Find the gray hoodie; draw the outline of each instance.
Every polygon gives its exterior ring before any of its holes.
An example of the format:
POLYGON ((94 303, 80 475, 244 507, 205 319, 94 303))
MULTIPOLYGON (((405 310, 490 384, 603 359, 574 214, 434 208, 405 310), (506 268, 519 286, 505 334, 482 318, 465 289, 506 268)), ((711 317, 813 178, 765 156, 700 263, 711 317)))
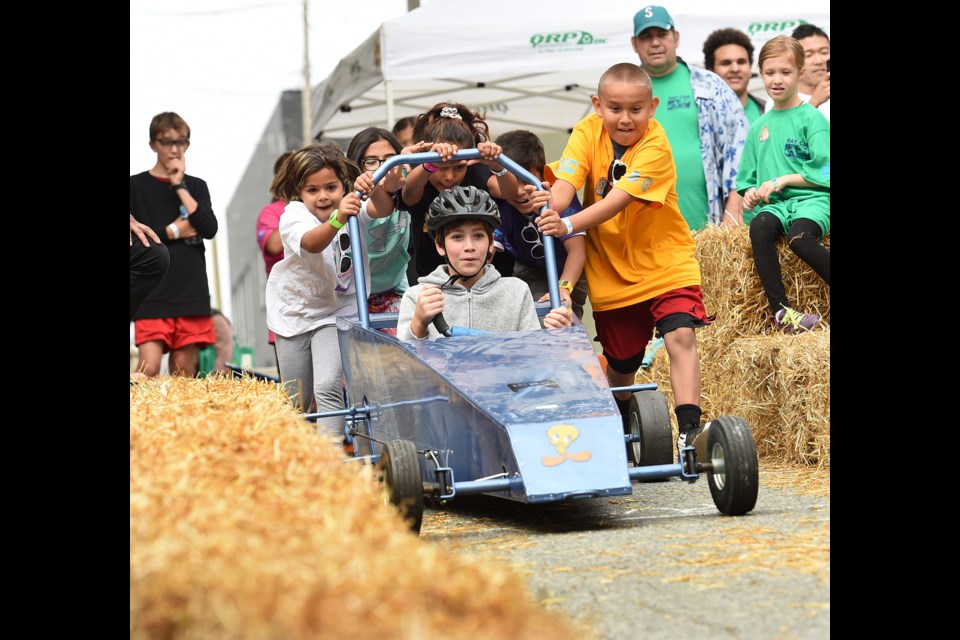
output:
MULTIPOLYGON (((493 265, 485 265, 485 272, 471 289, 467 289, 458 281, 443 287, 444 297, 443 315, 448 325, 482 330, 495 333, 536 330, 542 329, 528 285, 522 279, 511 277, 502 277, 493 265)), ((406 290, 401 301, 397 327, 397 336, 399 340, 410 341, 417 340, 410 329, 419 294, 424 283, 442 286, 450 279, 445 265, 440 265, 431 273, 418 279, 421 283, 406 290)), ((428 327, 427 338, 432 340, 442 336, 431 323, 428 327)))

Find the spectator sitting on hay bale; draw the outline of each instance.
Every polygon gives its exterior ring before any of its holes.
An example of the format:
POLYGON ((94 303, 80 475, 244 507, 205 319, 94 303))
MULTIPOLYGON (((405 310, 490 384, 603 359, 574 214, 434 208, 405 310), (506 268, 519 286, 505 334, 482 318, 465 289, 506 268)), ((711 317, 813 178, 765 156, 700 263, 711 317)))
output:
MULTIPOLYGON (((783 333, 769 319, 769 304, 755 267, 747 226, 726 229, 711 225, 695 234, 705 305, 717 315, 709 330, 698 337, 703 383, 703 412, 707 415, 736 415, 748 420, 760 458, 772 457, 781 462, 830 467, 830 336, 831 310, 829 288, 822 278, 784 243, 775 244, 788 298, 803 300, 808 310, 822 317, 814 330, 793 334, 783 333)), ((669 376, 669 359, 662 349, 656 353, 651 367, 638 372, 637 383, 657 382, 671 405, 674 401, 669 376)), ((823 241, 829 248, 830 238, 825 235, 823 241)))
POLYGON ((742 158, 737 183, 745 209, 757 209, 749 227, 755 265, 777 325, 788 333, 809 330, 820 320, 820 316, 796 311, 788 303, 776 250, 776 241, 782 235, 787 234, 789 247, 829 285, 830 277, 830 252, 820 241, 830 228, 830 122, 810 105, 801 101, 798 94, 799 78, 804 66, 804 52, 798 41, 788 36, 778 36, 767 42, 760 51, 759 65, 766 91, 774 100, 774 107, 751 124, 742 158))

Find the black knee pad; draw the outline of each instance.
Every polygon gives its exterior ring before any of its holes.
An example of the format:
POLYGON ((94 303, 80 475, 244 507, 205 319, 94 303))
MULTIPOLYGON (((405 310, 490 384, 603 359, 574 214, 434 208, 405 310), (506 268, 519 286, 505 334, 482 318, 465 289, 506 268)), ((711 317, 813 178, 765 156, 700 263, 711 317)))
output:
POLYGON ((604 354, 607 359, 607 366, 617 372, 624 375, 634 373, 638 371, 643 360, 644 352, 623 360, 620 360, 612 358, 606 354, 604 354))
POLYGON ((666 316, 656 323, 656 331, 657 337, 662 337, 674 330, 683 327, 687 327, 694 329, 706 326, 715 319, 716 314, 707 317, 708 322, 705 322, 687 313, 677 312, 666 316))

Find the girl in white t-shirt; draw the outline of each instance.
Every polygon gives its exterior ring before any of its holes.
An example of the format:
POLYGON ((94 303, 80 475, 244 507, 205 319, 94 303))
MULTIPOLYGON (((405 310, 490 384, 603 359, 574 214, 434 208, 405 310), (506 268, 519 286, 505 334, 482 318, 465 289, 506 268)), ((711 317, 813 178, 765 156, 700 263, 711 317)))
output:
MULTIPOLYGON (((392 201, 386 194, 374 195, 363 203, 351 187, 359 172, 335 143, 326 142, 308 146, 294 153, 275 176, 271 188, 272 195, 287 202, 279 226, 285 256, 272 269, 266 285, 267 325, 275 334, 280 377, 301 410, 323 412, 343 409, 342 370, 336 324, 336 316, 357 314, 353 262, 347 218, 356 214, 362 232, 371 218, 383 217, 392 213, 392 201)), ((344 418, 320 418, 317 422, 317 431, 339 437, 343 436, 344 418)), ((397 190, 397 174, 384 178, 395 183, 387 186, 397 190)), ((369 269, 365 266, 367 291, 370 286, 369 269)))

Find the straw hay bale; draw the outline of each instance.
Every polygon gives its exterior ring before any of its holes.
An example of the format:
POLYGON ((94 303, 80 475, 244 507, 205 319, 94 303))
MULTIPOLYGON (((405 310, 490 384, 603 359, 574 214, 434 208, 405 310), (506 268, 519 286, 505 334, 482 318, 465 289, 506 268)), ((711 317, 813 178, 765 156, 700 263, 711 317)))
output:
MULTIPOLYGON (((730 229, 709 226, 694 235, 706 308, 717 319, 708 327, 697 331, 702 381, 702 406, 706 420, 721 415, 738 415, 746 418, 754 434, 760 455, 807 465, 829 466, 829 426, 830 380, 829 337, 830 305, 829 287, 781 241, 777 248, 788 297, 797 309, 818 313, 823 318, 813 331, 792 337, 776 329, 753 260, 747 226, 730 229)), ((664 348, 658 352, 649 370, 638 372, 637 382, 658 382, 671 407, 675 406, 669 375, 669 359, 664 348)), ((676 431, 675 415, 670 416, 676 431)))
POLYGON ((829 463, 830 445, 830 331, 812 331, 803 334, 763 336, 736 340, 729 346, 725 366, 726 384, 711 385, 711 399, 714 415, 734 414, 744 417, 750 425, 756 440, 759 454, 804 464, 825 465, 829 463))
POLYGON ((385 506, 369 465, 345 461, 338 444, 316 434, 314 426, 299 417, 277 385, 252 379, 234 380, 215 375, 202 380, 162 377, 131 386, 130 429, 130 637, 142 638, 421 638, 436 635, 452 638, 575 638, 570 626, 531 604, 521 578, 495 566, 475 564, 413 537, 395 509, 385 506))
MULTIPOLYGON (((702 337, 701 357, 704 350, 721 350, 737 338, 778 333, 754 264, 748 229, 745 225, 728 230, 711 225, 695 234, 696 253, 700 266, 705 304, 708 312, 718 317, 708 330, 698 332, 698 338, 702 337)), ((828 328, 830 320, 830 303, 829 288, 813 270, 790 250, 783 240, 776 245, 787 295, 795 309, 816 313, 822 317, 818 329, 828 328)), ((828 235, 823 242, 828 248, 830 244, 828 235)))

